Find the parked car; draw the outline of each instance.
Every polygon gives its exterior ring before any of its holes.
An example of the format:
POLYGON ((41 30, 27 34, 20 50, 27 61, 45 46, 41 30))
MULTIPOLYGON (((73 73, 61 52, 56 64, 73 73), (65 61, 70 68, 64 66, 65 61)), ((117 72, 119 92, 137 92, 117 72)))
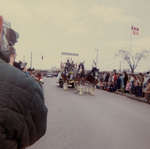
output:
POLYGON ((46 75, 47 78, 52 77, 54 77, 53 74, 49 73, 46 75))
POLYGON ((57 77, 59 72, 52 72, 53 76, 56 77, 57 77))

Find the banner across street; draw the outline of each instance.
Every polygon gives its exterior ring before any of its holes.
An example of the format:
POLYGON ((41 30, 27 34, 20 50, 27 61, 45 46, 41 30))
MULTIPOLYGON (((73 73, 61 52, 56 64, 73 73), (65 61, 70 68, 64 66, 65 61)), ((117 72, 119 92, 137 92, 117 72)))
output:
POLYGON ((65 55, 74 56, 79 56, 79 54, 77 53, 72 53, 66 52, 62 52, 61 55, 65 55))

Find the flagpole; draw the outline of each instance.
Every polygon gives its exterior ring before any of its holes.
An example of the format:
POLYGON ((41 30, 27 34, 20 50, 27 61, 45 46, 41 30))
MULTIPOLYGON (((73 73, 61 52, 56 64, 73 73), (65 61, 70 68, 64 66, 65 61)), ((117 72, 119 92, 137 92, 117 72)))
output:
POLYGON ((130 37, 130 49, 132 52, 132 44, 133 40, 132 37, 133 39, 132 34, 133 30, 132 29, 133 26, 131 24, 131 28, 130 37))
POLYGON ((120 73, 121 71, 121 59, 120 61, 120 73))
POLYGON ((133 54, 134 56, 133 49, 133 37, 134 27, 135 26, 131 25, 131 29, 130 38, 130 48, 129 48, 131 55, 132 59, 131 60, 134 64, 134 58, 133 54))
POLYGON ((41 69, 43 69, 43 55, 42 53, 41 62, 41 69))
POLYGON ((130 50, 132 57, 133 64, 135 64, 135 59, 133 55, 134 55, 133 50, 133 37, 131 36, 138 35, 139 35, 139 28, 132 25, 131 24, 131 29, 130 42, 130 50))

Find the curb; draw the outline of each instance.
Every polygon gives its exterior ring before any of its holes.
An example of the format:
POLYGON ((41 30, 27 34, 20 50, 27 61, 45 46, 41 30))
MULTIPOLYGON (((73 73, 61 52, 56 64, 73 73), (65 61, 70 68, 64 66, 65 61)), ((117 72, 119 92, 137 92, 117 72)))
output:
POLYGON ((147 103, 146 99, 143 97, 137 97, 133 95, 122 93, 117 92, 114 94, 120 94, 118 95, 127 96, 125 97, 129 98, 133 100, 138 100, 136 101, 147 103))
POLYGON ((122 92, 117 91, 112 93, 117 94, 123 96, 124 96, 133 100, 134 100, 145 103, 149 104, 145 98, 143 97, 136 97, 135 95, 131 95, 126 93, 122 93, 122 92))

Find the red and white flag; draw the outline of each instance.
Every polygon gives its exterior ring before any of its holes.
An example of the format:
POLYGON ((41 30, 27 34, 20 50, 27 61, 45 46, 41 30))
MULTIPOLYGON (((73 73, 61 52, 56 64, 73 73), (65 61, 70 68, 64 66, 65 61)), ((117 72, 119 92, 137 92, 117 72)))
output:
POLYGON ((131 26, 132 34, 135 35, 139 35, 139 28, 134 26, 131 26))

